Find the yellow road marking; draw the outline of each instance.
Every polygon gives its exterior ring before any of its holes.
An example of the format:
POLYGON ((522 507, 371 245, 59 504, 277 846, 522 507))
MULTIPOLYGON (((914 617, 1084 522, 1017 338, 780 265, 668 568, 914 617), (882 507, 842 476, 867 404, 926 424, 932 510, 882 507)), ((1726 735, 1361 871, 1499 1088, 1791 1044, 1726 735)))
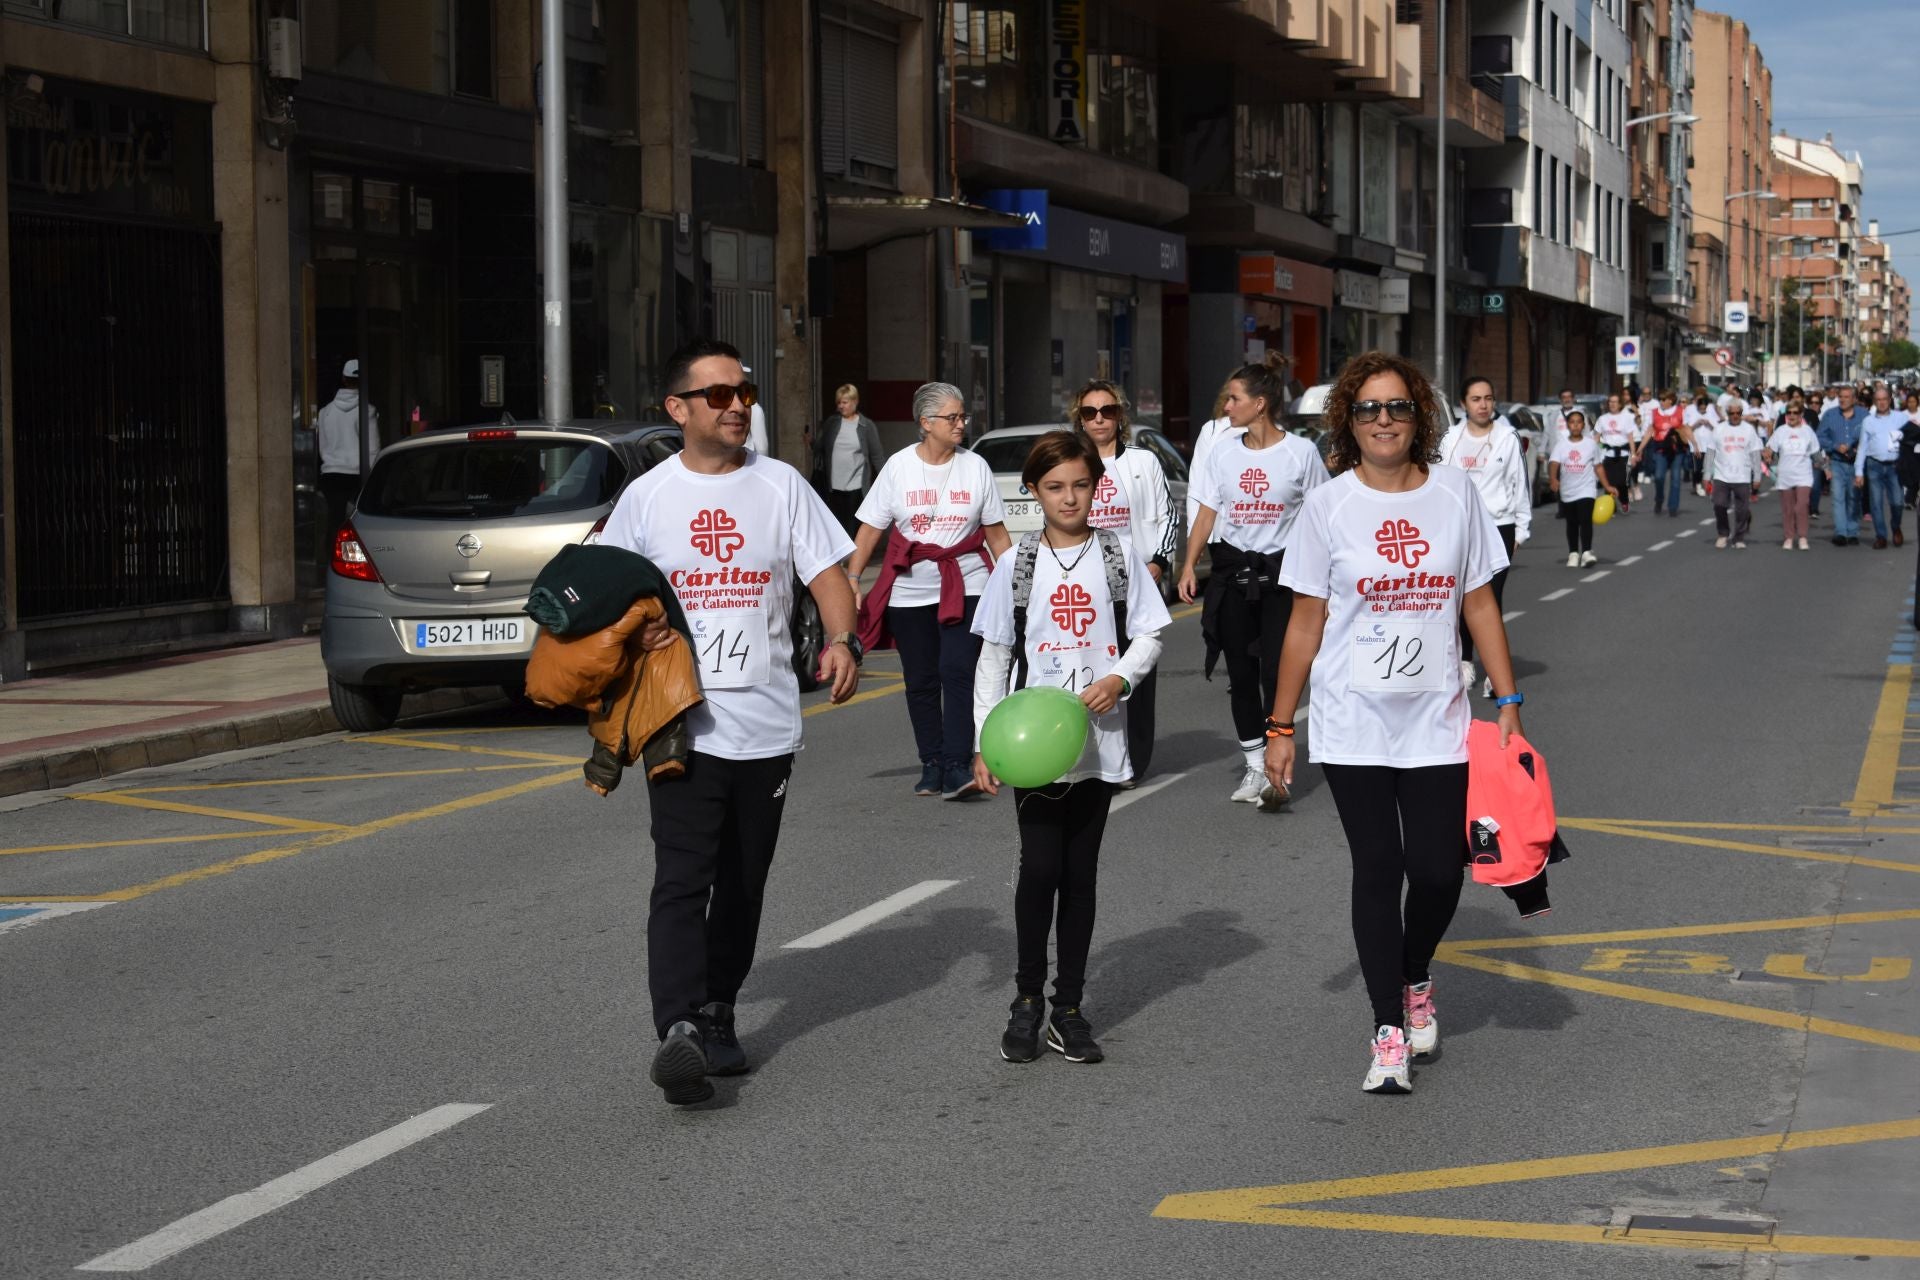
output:
POLYGON ((1871 956, 1866 972, 1859 974, 1830 974, 1809 969, 1810 956, 1802 954, 1775 954, 1768 957, 1763 967, 1766 973, 1780 977, 1821 982, 1845 981, 1871 983, 1899 982, 1911 977, 1912 963, 1911 958, 1871 956))
POLYGON ((1920 1241, 1789 1235, 1747 1238, 1704 1232, 1659 1232, 1631 1235, 1609 1226, 1453 1219, 1295 1209, 1288 1206, 1314 1202, 1447 1190, 1727 1161, 1791 1151, 1817 1149, 1920 1137, 1920 1120, 1908 1120, 1666 1146, 1168 1196, 1153 1211, 1159 1218, 1461 1237, 1751 1252, 1837 1254, 1920 1257, 1920 1241))
POLYGON ((127 789, 114 793, 121 795, 142 795, 273 787, 453 775, 538 768, 549 761, 425 769, 380 771, 361 773, 311 776, 127 789))
POLYGON ((803 712, 803 717, 809 717, 853 706, 904 691, 905 685, 903 681, 877 689, 862 690, 842 703, 822 702, 807 708, 803 712))
POLYGON ((1899 1034, 1801 1014, 1659 990, 1488 958, 1444 943, 1434 958, 1438 961, 1495 975, 1696 1013, 1706 1014, 1804 1033, 1821 1034, 1909 1052, 1920 1052, 1920 1036, 1899 1034))
POLYGON ((1851 924, 1873 924, 1920 920, 1919 908, 1701 925, 1686 925, 1634 930, 1552 935, 1522 936, 1443 943, 1444 947, 1478 952, 1505 949, 1526 949, 1573 945, 1585 945, 1768 932, 1784 932, 1851 924))
POLYGON ((118 792, 76 793, 67 798, 73 800, 244 822, 291 831, 327 831, 341 829, 341 824, 315 821, 274 815, 209 807, 156 799, 148 796, 118 792))
POLYGON ((1634 827, 1676 830, 1705 830, 1826 834, 1852 836, 1869 835, 1920 834, 1920 827, 1870 826, 1864 823, 1817 825, 1751 824, 1717 822, 1671 821, 1656 819, 1597 817, 1593 818, 1559 818, 1561 822, 1597 823, 1610 827, 1634 827))
POLYGON ((1712 839, 1649 828, 1635 828, 1602 821, 1581 819, 1559 819, 1559 825, 1566 828, 1656 841, 1762 854, 1796 860, 1825 862, 1915 873, 1920 873, 1920 864, 1791 848, 1712 839))
POLYGON ((396 746, 535 761, 546 763, 579 763, 584 757, 580 754, 569 755, 498 748, 490 748, 389 734, 352 737, 346 740, 354 743, 396 746))
POLYGON ((1202 613, 1203 605, 1195 604, 1182 607, 1171 611, 1170 617, 1177 621, 1202 613))
POLYGON ((1905 716, 1911 692, 1913 669, 1912 664, 1896 664, 1888 667, 1857 781, 1851 807, 1856 815, 1874 811, 1894 798, 1905 716))
POLYGON ((180 835, 132 839, 16 847, 0 849, 0 857, 72 851, 80 851, 137 847, 152 845, 181 844, 223 840, 271 838, 284 834, 283 829, 263 828, 258 830, 194 835, 180 835))

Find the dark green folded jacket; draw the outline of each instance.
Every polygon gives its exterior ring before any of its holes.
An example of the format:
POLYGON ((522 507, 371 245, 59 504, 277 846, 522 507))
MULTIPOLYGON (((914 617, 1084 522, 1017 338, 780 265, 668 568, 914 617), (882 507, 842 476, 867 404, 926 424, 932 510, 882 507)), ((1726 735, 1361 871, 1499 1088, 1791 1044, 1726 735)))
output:
POLYGON ((570 544, 562 548, 536 578, 523 612, 560 638, 589 634, 616 624, 638 598, 660 597, 670 624, 692 641, 686 618, 665 574, 647 558, 615 546, 570 544))

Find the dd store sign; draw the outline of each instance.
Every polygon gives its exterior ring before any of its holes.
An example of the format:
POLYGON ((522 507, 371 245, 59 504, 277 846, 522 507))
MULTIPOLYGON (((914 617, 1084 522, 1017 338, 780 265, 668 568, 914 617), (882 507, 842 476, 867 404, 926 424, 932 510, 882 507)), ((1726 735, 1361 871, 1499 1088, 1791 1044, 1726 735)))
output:
POLYGON ((1085 0, 1054 0, 1051 9, 1050 38, 1052 57, 1050 81, 1053 117, 1050 138, 1060 143, 1084 143, 1086 139, 1086 113, 1085 0))

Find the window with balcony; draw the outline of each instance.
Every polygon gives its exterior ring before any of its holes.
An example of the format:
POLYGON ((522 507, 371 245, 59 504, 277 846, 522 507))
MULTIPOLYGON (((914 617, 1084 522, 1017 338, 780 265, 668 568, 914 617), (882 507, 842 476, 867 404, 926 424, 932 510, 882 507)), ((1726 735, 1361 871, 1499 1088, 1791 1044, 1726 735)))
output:
POLYGON ((1546 186, 1544 164, 1544 153, 1536 147, 1533 152, 1533 178, 1532 219, 1531 228, 1534 233, 1543 236, 1549 233, 1545 217, 1546 186))
POLYGON ((688 61, 690 73, 694 152, 711 158, 738 163, 764 164, 766 149, 762 64, 764 49, 762 0, 689 0, 688 61))
POLYGON ((824 7, 820 29, 821 101, 821 168, 827 175, 891 190, 898 187, 898 32, 894 26, 834 7, 824 7))
POLYGON ((1306 214, 1317 212, 1320 166, 1320 108, 1312 105, 1268 100, 1264 95, 1276 92, 1267 78, 1243 75, 1237 88, 1234 193, 1262 203, 1306 214))
POLYGON ((4 10, 161 44, 197 50, 205 50, 204 0, 5 0, 4 10))
POLYGON ((1532 80, 1536 85, 1544 87, 1547 83, 1545 64, 1546 36, 1547 32, 1545 11, 1543 0, 1536 0, 1532 27, 1533 35, 1533 69, 1532 80))

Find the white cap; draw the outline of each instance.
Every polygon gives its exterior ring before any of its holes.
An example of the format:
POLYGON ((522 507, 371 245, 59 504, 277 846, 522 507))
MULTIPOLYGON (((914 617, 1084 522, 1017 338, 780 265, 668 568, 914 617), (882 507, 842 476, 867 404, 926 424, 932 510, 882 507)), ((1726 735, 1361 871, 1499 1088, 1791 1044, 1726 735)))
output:
POLYGON ((358 359, 353 359, 346 362, 342 374, 342 378, 358 378, 360 374, 360 367, 358 359))

